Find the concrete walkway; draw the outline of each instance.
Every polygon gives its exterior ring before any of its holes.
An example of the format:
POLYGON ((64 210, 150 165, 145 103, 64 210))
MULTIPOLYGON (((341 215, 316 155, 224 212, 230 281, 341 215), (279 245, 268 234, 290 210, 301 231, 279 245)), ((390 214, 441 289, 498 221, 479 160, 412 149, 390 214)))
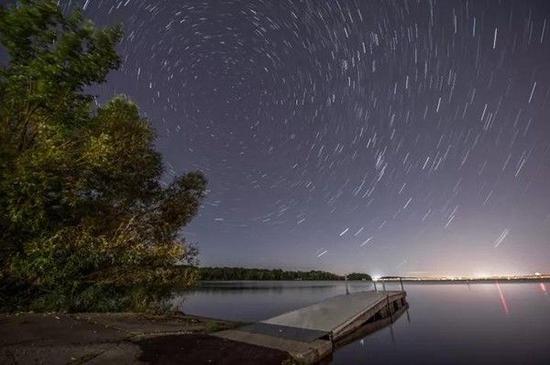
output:
POLYGON ((138 340, 159 336, 200 333, 236 327, 234 323, 181 315, 161 316, 128 313, 104 314, 21 313, 20 314, 0 314, 0 364, 104 364, 108 363, 127 364, 140 364, 139 358, 142 352, 138 340))

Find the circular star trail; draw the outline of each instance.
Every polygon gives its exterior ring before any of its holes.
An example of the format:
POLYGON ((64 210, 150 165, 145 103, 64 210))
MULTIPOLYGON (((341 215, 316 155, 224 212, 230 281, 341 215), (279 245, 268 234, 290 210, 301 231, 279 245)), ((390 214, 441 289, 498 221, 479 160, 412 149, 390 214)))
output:
POLYGON ((119 47, 124 66, 96 91, 104 97, 123 92, 135 100, 159 133, 158 148, 164 155, 167 183, 173 175, 194 169, 202 170, 209 180, 209 193, 198 218, 182 233, 200 246, 202 264, 326 269, 338 272, 364 271, 376 274, 466 274, 547 271, 550 252, 550 131, 550 4, 546 1, 260 1, 214 1, 74 0, 61 2, 66 9, 80 8, 99 25, 122 23, 125 35, 119 47))

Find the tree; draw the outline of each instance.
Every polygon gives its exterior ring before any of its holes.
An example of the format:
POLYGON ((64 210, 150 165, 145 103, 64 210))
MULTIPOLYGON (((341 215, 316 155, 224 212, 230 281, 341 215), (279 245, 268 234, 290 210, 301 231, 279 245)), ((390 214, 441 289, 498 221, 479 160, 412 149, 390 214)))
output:
POLYGON ((351 273, 347 275, 347 279, 350 280, 359 280, 372 281, 372 279, 370 275, 363 273, 351 273))
POLYGON ((176 286, 187 287, 197 279, 197 272, 187 266, 194 264, 198 252, 180 237, 178 232, 196 214, 206 189, 206 180, 200 172, 191 172, 176 178, 165 188, 159 183, 163 173, 161 157, 154 149, 155 134, 147 120, 140 117, 137 106, 124 97, 116 97, 105 105, 93 108, 93 96, 84 93, 87 87, 104 81, 107 74, 121 64, 115 48, 122 35, 118 27, 99 29, 76 12, 65 16, 54 1, 23 0, 9 7, 0 6, 0 41, 9 54, 9 64, 0 67, 0 292, 0 308, 6 310, 28 309, 85 311, 90 310, 144 310, 166 299, 176 286))

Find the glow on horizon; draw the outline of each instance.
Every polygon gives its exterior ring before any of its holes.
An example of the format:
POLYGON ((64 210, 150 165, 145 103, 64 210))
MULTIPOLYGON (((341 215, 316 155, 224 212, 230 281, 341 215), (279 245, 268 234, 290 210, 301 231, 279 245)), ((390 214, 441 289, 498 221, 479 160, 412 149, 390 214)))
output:
POLYGON ((371 276, 374 280, 379 279, 382 277, 387 276, 427 278, 437 278, 460 279, 479 279, 502 278, 524 277, 531 276, 545 276, 550 275, 550 273, 540 272, 539 271, 533 272, 506 272, 502 273, 486 272, 477 272, 474 274, 447 274, 432 272, 423 271, 421 272, 413 272, 405 273, 401 275, 395 274, 376 274, 371 276))

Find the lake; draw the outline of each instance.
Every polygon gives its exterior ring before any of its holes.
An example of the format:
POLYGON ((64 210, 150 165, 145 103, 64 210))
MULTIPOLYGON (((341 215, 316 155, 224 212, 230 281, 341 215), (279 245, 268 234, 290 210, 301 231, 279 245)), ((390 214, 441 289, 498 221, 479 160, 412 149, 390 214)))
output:
MULTIPOLYGON (((501 283, 461 284, 405 283, 409 311, 396 319, 393 324, 337 349, 327 364, 391 364, 395 363, 424 364, 550 364, 550 283, 501 283)), ((318 302, 332 296, 346 293, 345 282, 293 281, 289 282, 203 282, 199 288, 184 294, 181 309, 186 313, 232 320, 251 321, 262 320, 295 309, 318 302)), ((349 282, 349 291, 353 292, 373 289, 370 282, 349 282)), ((387 284, 387 290, 399 289, 399 284, 387 284)))

